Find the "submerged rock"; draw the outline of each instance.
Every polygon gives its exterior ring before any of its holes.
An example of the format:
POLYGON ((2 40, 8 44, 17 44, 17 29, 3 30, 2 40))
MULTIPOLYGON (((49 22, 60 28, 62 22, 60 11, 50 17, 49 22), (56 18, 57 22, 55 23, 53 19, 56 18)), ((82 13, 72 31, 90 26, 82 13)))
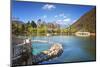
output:
POLYGON ((61 44, 57 43, 56 43, 52 45, 50 49, 43 51, 39 54, 37 55, 33 55, 33 56, 32 60, 33 59, 32 63, 35 64, 37 64, 44 61, 47 61, 56 57, 60 56, 63 52, 63 48, 61 44))

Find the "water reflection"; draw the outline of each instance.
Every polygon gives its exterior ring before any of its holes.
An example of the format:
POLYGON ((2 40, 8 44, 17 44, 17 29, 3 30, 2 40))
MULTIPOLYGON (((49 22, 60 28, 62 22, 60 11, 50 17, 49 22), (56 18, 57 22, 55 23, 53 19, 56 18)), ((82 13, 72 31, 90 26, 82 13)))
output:
MULTIPOLYGON (((49 61, 46 61, 39 64, 57 63, 64 62, 69 62, 84 61, 90 61, 95 60, 95 48, 96 50, 95 41, 95 37, 83 37, 69 36, 53 36, 49 38, 52 40, 50 41, 54 42, 58 42, 62 44, 64 49, 64 50, 63 54, 59 57, 56 58, 49 61)), ((33 43, 33 52, 31 53, 36 54, 44 50, 46 50, 52 45, 45 43, 46 44, 42 43, 33 43)), ((32 38, 35 39, 38 40, 36 39, 43 40, 47 40, 47 37, 43 36, 39 37, 41 36, 37 37, 32 38)))

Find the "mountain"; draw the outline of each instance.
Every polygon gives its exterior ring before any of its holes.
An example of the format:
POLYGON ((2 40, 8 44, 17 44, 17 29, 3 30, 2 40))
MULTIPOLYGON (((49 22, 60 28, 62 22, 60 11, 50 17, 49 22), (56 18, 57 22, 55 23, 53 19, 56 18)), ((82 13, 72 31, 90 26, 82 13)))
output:
POLYGON ((17 20, 12 20, 12 23, 21 24, 26 24, 24 22, 17 20))
POLYGON ((90 10, 90 11, 86 13, 78 19, 75 23, 70 26, 70 27, 73 33, 74 32, 82 31, 94 33, 96 32, 96 7, 90 10))

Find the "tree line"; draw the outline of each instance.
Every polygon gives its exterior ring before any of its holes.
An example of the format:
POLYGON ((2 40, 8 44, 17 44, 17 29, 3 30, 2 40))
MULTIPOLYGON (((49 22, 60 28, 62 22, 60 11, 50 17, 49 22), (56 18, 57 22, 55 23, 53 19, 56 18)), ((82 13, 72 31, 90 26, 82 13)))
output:
POLYGON ((37 25, 36 24, 34 21, 28 21, 27 23, 23 23, 20 21, 15 20, 17 21, 12 21, 12 34, 15 35, 32 35, 33 32, 36 32, 37 25))
POLYGON ((41 21, 40 18, 36 24, 36 22, 32 20, 33 21, 29 21, 26 23, 16 20, 13 20, 12 23, 12 34, 15 35, 27 36, 32 35, 46 35, 48 33, 55 34, 56 35, 67 34, 72 31, 71 28, 61 28, 59 24, 51 23, 46 23, 45 21, 41 21))

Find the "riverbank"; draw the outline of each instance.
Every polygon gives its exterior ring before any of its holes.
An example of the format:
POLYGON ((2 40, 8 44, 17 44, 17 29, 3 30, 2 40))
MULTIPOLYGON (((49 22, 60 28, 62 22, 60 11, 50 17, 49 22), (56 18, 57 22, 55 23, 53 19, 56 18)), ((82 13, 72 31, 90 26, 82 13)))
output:
MULTIPOLYGON (((48 38, 47 34, 43 33, 39 33, 41 34, 36 35, 38 34, 30 35, 29 37, 28 35, 26 36, 20 35, 22 36, 18 35, 16 35, 18 36, 14 35, 18 38, 22 39, 31 38, 35 36, 35 37, 38 36, 47 36, 48 38)), ((60 33, 54 34, 56 33, 50 33, 50 36, 76 36, 75 33, 60 33)), ((90 36, 96 37, 96 33, 90 33, 90 36)))
MULTIPOLYGON (((41 53, 37 55, 32 55, 32 46, 31 45, 33 44, 30 44, 26 43, 28 44, 23 43, 25 39, 21 37, 17 37, 13 36, 12 39, 12 51, 11 49, 12 53, 11 58, 12 66, 17 66, 21 65, 21 66, 25 65, 38 64, 38 63, 52 59, 61 55, 63 51, 63 48, 61 44, 57 43, 52 44, 52 47, 51 45, 50 49, 43 51, 41 51, 41 53), (18 45, 21 44, 23 45, 18 45)), ((41 42, 41 41, 42 40, 38 41, 41 42)))
POLYGON ((30 44, 29 43, 25 44, 24 42, 25 38, 19 38, 15 36, 12 36, 12 40, 11 53, 11 65, 12 67, 17 66, 30 65, 32 64, 32 48, 30 44))

